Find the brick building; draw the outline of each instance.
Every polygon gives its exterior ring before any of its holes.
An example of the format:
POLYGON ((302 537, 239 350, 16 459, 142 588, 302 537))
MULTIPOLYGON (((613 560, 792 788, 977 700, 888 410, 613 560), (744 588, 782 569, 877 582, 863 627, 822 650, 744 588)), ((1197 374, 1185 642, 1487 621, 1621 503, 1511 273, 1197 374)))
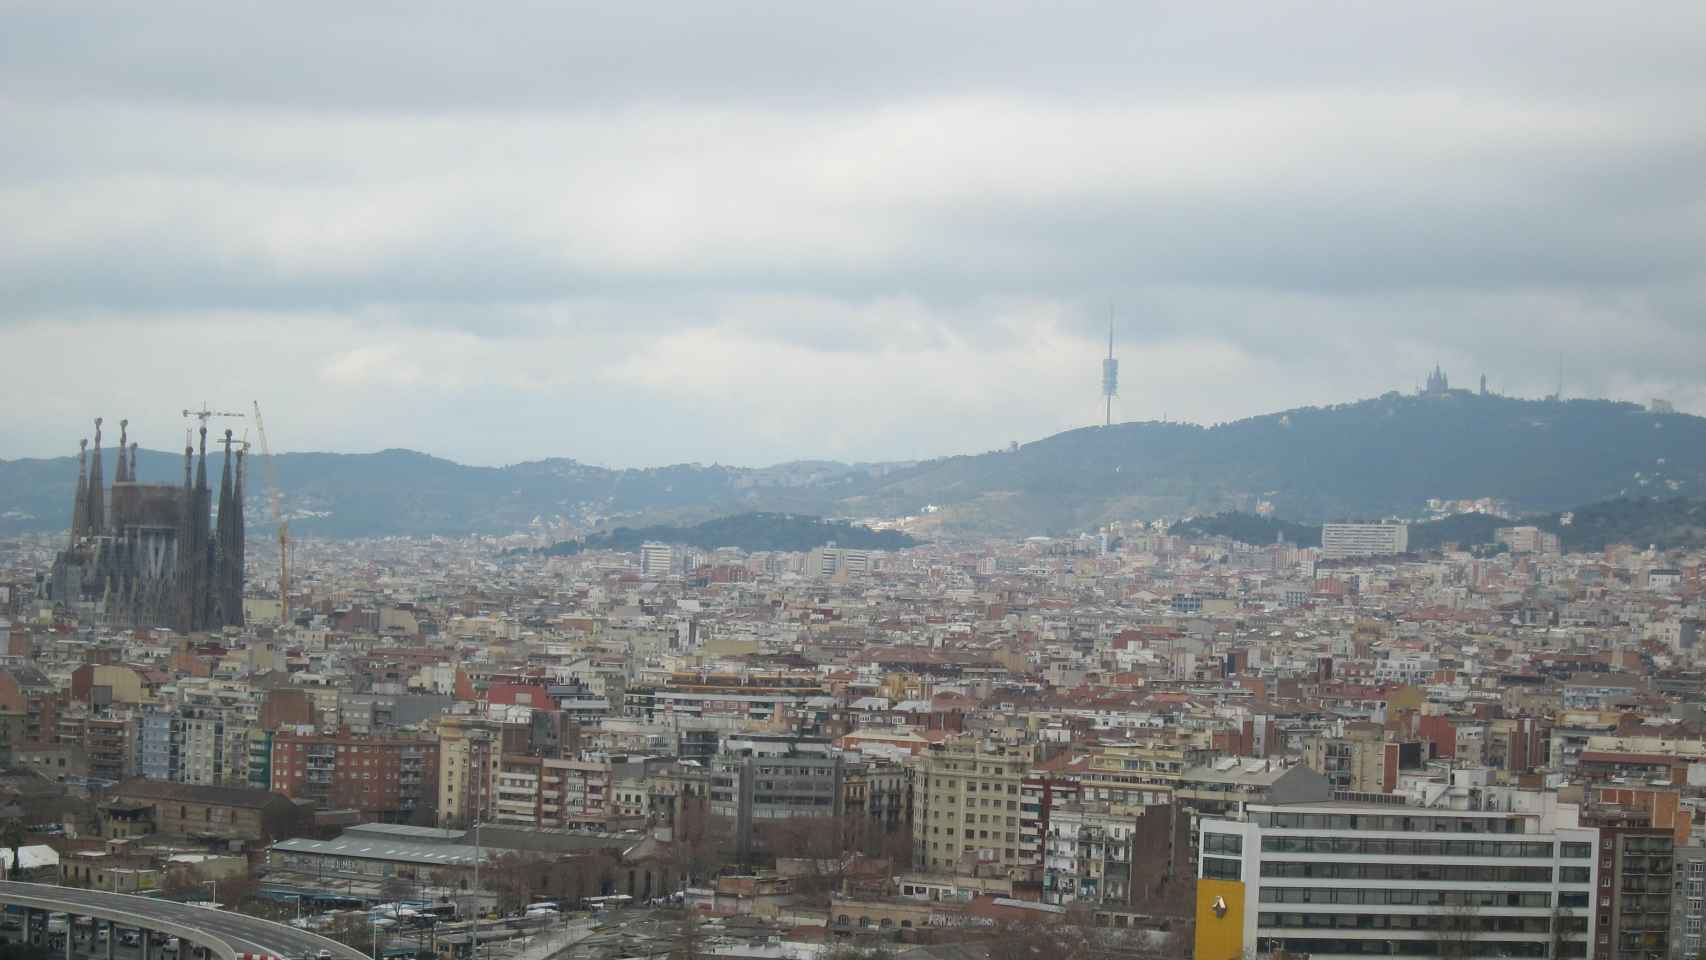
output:
POLYGON ((277 793, 233 787, 195 785, 135 778, 117 785, 107 806, 131 815, 146 808, 154 833, 180 837, 255 842, 292 835, 306 816, 291 800, 277 793))
POLYGON ((271 752, 271 789, 292 799, 312 801, 323 809, 356 809, 377 819, 408 821, 423 804, 431 805, 435 792, 438 772, 438 743, 434 740, 405 737, 357 737, 344 730, 333 736, 300 729, 275 732, 271 752))

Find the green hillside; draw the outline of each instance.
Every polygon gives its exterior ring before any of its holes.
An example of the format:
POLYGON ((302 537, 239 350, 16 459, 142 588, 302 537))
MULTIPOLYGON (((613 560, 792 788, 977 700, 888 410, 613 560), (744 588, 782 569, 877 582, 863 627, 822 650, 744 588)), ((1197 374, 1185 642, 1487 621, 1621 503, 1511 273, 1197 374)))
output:
POLYGON ((589 536, 583 540, 563 541, 535 552, 550 556, 572 555, 594 549, 635 551, 646 541, 688 546, 709 550, 731 546, 747 552, 766 551, 799 552, 833 544, 842 548, 896 550, 916 545, 917 540, 901 532, 889 530, 879 531, 843 520, 825 520, 817 517, 774 513, 751 513, 712 519, 692 526, 656 525, 638 528, 621 527, 589 536))

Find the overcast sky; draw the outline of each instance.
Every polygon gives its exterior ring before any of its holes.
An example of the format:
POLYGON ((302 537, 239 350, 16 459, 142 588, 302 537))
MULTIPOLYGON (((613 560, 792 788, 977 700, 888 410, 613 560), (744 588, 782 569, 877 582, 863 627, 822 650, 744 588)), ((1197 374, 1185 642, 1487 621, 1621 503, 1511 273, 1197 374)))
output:
POLYGON ((401 445, 476 464, 564 456, 623 467, 689 461, 760 464, 798 458, 903 459, 977 451, 1100 421, 1099 363, 1111 314, 1124 374, 1116 418, 1213 421, 1415 387, 1436 360, 1463 387, 1485 372, 1496 391, 1550 393, 1562 364, 1566 392, 1706 408, 1706 4, 1697 0, 1374 3, 770 2, 519 4, 455 2, 95 3, 0 3, 0 458, 73 454, 91 416, 128 417, 146 447, 180 445, 184 405, 263 406, 275 448, 361 451, 401 445))

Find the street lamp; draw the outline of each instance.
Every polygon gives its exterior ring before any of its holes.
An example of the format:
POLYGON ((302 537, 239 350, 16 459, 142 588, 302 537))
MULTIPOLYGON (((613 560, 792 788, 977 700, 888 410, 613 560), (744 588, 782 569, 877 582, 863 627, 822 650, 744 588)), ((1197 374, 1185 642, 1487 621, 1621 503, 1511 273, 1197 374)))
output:
POLYGON ((473 874, 474 880, 473 887, 474 899, 472 937, 471 943, 472 953, 472 960, 479 960, 479 930, 481 909, 480 890, 480 877, 479 873, 481 860, 480 829, 481 823, 477 812, 473 824, 473 832, 475 844, 474 869, 473 874))
POLYGON ((202 882, 210 887, 210 898, 212 901, 214 910, 219 908, 219 902, 217 896, 217 880, 209 880, 202 882))
POLYGON ((480 831, 481 821, 493 771, 490 760, 491 740, 490 736, 481 736, 470 743, 470 756, 479 763, 479 773, 470 785, 474 788, 472 823, 474 839, 474 912, 471 942, 472 960, 480 960, 479 943, 479 930, 482 901, 479 872, 481 857, 480 831), (484 749, 473 749, 476 745, 484 749))

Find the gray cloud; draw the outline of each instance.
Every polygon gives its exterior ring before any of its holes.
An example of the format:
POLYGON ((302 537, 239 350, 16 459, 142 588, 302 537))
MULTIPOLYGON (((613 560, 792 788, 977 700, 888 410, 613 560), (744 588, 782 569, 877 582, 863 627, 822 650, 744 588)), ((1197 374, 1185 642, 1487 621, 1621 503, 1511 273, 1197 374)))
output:
POLYGON ((184 358, 199 360, 196 394, 264 398, 296 448, 362 449, 396 443, 490 463, 554 453, 613 463, 805 457, 906 458, 984 448, 1093 420, 1097 345, 1113 309, 1128 373, 1120 413, 1213 420, 1407 387, 1436 360, 1514 393, 1548 392, 1562 360, 1572 390, 1706 408, 1693 360, 1706 346, 1706 123, 1706 7, 1683 2, 1645 4, 1638 19, 1598 4, 659 4, 552 8, 165 3, 123 12, 71 3, 10 5, 0 40, 0 221, 0 352, 38 361, 0 388, 0 400, 28 409, 74 380, 78 391, 27 422, 0 426, 0 455, 61 453, 94 407, 177 410, 184 358))

